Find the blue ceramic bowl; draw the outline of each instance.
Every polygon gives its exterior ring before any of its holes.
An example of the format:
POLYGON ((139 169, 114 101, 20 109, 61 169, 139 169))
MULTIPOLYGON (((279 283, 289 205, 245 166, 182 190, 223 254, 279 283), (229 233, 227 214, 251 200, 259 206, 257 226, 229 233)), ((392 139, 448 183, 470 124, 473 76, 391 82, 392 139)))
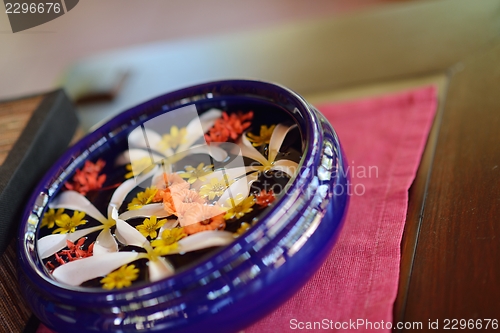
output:
POLYGON ((231 80, 202 84, 163 95, 120 114, 70 148, 49 171, 34 190, 23 216, 19 234, 19 276, 21 289, 36 316, 47 326, 58 332, 226 332, 236 332, 259 320, 294 294, 320 266, 335 244, 345 216, 348 203, 346 191, 336 195, 334 188, 347 186, 345 163, 338 138, 329 122, 299 95, 286 88, 266 82, 243 80, 231 80), (193 103, 226 104, 247 102, 271 104, 287 113, 296 121, 302 138, 303 154, 299 164, 299 171, 290 182, 287 195, 280 198, 248 232, 202 261, 168 278, 155 282, 112 291, 69 287, 54 280, 47 271, 38 253, 37 241, 40 230, 41 217, 68 177, 89 158, 104 153, 105 148, 128 135, 131 128, 157 115, 193 103))

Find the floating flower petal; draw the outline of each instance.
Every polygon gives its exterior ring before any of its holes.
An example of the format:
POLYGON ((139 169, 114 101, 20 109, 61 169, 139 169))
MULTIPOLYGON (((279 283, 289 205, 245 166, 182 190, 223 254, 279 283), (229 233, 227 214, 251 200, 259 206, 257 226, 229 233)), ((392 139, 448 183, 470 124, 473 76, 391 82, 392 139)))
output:
POLYGON ((141 192, 138 193, 135 198, 133 198, 131 202, 128 205, 128 209, 131 210, 139 209, 148 204, 152 202, 156 195, 158 191, 159 190, 154 187, 149 187, 151 188, 146 188, 145 191, 141 192))
POLYGON ((56 268, 53 272, 53 276, 57 281, 68 284, 68 285, 77 286, 86 281, 105 275, 121 266, 129 263, 139 258, 139 253, 135 252, 115 252, 98 256, 94 256, 71 262, 56 268))
POLYGON ((157 237, 158 233, 157 230, 161 228, 167 221, 166 219, 158 220, 156 216, 151 216, 150 219, 146 218, 141 225, 136 226, 136 229, 145 237, 149 237, 153 239, 157 237))
POLYGON ((58 220, 55 220, 55 224, 59 227, 53 231, 53 235, 54 234, 58 233, 63 234, 75 232, 76 228, 77 227, 86 223, 87 221, 82 219, 86 216, 84 212, 74 211, 72 218, 67 214, 62 214, 58 220))
POLYGON ((171 149, 175 149, 182 144, 186 143, 187 139, 186 141, 187 130, 185 127, 180 129, 176 126, 175 125, 170 128, 170 133, 162 136, 162 140, 160 142, 158 146, 163 150, 171 149))
MULTIPOLYGON (((225 220, 236 218, 240 218, 242 217, 253 210, 253 208, 252 208, 255 203, 255 199, 253 195, 251 195, 241 201, 239 204, 233 205, 231 205, 230 201, 228 204, 229 208, 224 216, 225 220)), ((230 200, 232 199, 227 199, 230 200)))
POLYGON ((234 241, 234 237, 232 233, 227 231, 213 230, 206 231, 202 231, 189 236, 182 239, 178 242, 178 249, 173 253, 184 253, 217 246, 223 246, 228 244, 234 241))
POLYGON ((72 180, 65 183, 65 187, 69 190, 73 190, 85 195, 90 191, 101 189, 103 184, 106 179, 106 175, 99 175, 105 164, 104 160, 99 159, 95 164, 90 161, 86 161, 84 166, 81 170, 79 169, 76 170, 72 180))
POLYGON ((193 183, 198 180, 203 181, 207 180, 205 176, 213 172, 213 165, 206 165, 205 167, 204 163, 201 163, 195 168, 189 165, 185 167, 186 172, 184 172, 179 174, 182 178, 187 179, 188 184, 193 184, 193 183))
POLYGON ((199 193, 204 197, 208 197, 208 199, 212 200, 222 195, 227 188, 234 182, 234 179, 224 179, 212 178, 208 184, 205 184, 201 186, 199 193))
POLYGON ((223 216, 224 215, 220 214, 204 220, 193 224, 186 225, 183 230, 189 235, 195 234, 199 232, 211 230, 225 230, 226 224, 223 216))
POLYGON ((61 208, 56 211, 55 209, 49 209, 43 216, 41 227, 48 227, 49 229, 53 228, 56 220, 61 219, 62 216, 64 212, 64 208, 61 208))
POLYGON ((271 188, 268 192, 264 189, 256 195, 256 202, 259 206, 264 207, 269 206, 275 200, 275 196, 273 191, 271 188))
POLYGON ((272 134, 276 126, 272 125, 269 127, 265 125, 260 126, 260 133, 259 135, 255 135, 251 133, 247 133, 248 139, 252 144, 255 147, 261 146, 267 144, 269 144, 270 140, 271 140, 272 134))
POLYGON ((253 117, 253 112, 251 111, 246 113, 239 112, 237 113, 233 113, 229 115, 225 112, 222 113, 222 117, 216 120, 212 128, 205 135, 205 139, 207 143, 214 142, 225 142, 230 140, 234 141, 251 125, 251 121, 253 117))
POLYGON ((187 236, 183 229, 184 228, 174 228, 172 229, 167 229, 163 231, 160 238, 155 240, 151 242, 155 252, 159 255, 166 255, 171 253, 172 251, 177 249, 178 245, 178 241, 187 236))
POLYGON ((147 172, 148 167, 149 168, 153 168, 154 164, 152 163, 151 158, 150 156, 145 156, 143 157, 134 159, 134 163, 132 166, 132 163, 126 165, 126 170, 129 171, 125 176, 126 179, 132 178, 136 175, 138 175, 143 172, 147 172))
POLYGON ((104 278, 100 281, 103 285, 103 288, 108 290, 115 289, 120 289, 125 287, 129 287, 132 283, 134 281, 138 278, 139 270, 133 265, 122 265, 119 269, 114 271, 110 273, 104 278))
POLYGON ((181 177, 177 174, 173 173, 167 174, 169 173, 162 173, 153 177, 153 182, 154 186, 158 189, 158 191, 153 199, 154 202, 162 202, 160 201, 166 202, 164 197, 166 192, 170 193, 182 190, 182 189, 186 189, 190 187, 189 183, 187 182, 181 177))
POLYGON ((186 189, 182 189, 184 190, 177 191, 171 194, 171 201, 169 202, 173 207, 176 215, 181 215, 189 209, 193 203, 204 204, 207 202, 197 191, 186 189))

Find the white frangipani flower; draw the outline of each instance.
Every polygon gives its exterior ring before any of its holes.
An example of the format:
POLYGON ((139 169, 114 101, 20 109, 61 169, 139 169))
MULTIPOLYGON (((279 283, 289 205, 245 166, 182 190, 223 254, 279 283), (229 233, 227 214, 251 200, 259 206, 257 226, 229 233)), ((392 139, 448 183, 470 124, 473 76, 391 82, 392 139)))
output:
POLYGON ((268 157, 263 156, 251 143, 248 139, 245 132, 238 141, 238 144, 241 150, 241 154, 245 157, 252 159, 261 165, 252 165, 246 168, 250 172, 254 171, 263 172, 270 170, 274 170, 281 171, 292 177, 296 174, 298 167, 297 163, 287 159, 276 160, 276 159, 284 140, 289 132, 297 126, 295 125, 287 126, 278 123, 275 127, 271 136, 268 148, 268 157))
POLYGON ((48 206, 54 209, 63 208, 82 212, 98 221, 102 224, 94 227, 80 228, 74 232, 65 234, 56 234, 48 235, 39 239, 37 243, 39 256, 43 259, 48 258, 65 247, 67 240, 74 242, 83 237, 93 232, 100 231, 94 245, 94 254, 99 254, 118 251, 118 246, 110 230, 116 223, 117 218, 126 220, 137 217, 149 217, 153 215, 160 217, 168 216, 164 210, 162 204, 154 204, 145 206, 140 209, 125 212, 119 216, 112 212, 120 208, 126 196, 139 184, 153 174, 156 170, 151 170, 149 173, 142 175, 136 180, 130 179, 121 184, 114 192, 108 205, 106 218, 86 197, 75 191, 64 191, 57 196, 48 206))
MULTIPOLYGON (((154 282, 170 276, 174 274, 174 269, 167 259, 157 254, 153 249, 149 241, 135 228, 131 226, 126 222, 118 218, 116 220, 116 237, 125 245, 131 245, 143 248, 147 251, 142 253, 131 251, 113 252, 96 255, 67 263, 56 268, 52 274, 57 281, 74 286, 78 286, 84 282, 99 277, 104 276, 123 265, 131 263, 139 259, 148 259, 149 282, 154 282)), ((225 231, 205 231, 183 238, 177 242, 177 247, 168 254, 185 253, 215 246, 222 246, 231 243, 234 239, 232 233, 225 231)))
MULTIPOLYGON (((208 145, 203 139, 202 143, 196 144, 214 124, 216 120, 221 117, 222 112, 216 109, 212 109, 205 112, 199 116, 194 105, 190 105, 161 115, 150 120, 133 130, 128 136, 129 149, 116 160, 117 165, 121 165, 131 163, 134 175, 138 174, 150 165, 155 164, 163 164, 166 172, 172 172, 171 165, 188 155, 201 153, 209 155, 217 161, 223 161, 227 156, 227 152, 223 149, 219 148, 217 144, 212 144, 208 145), (155 128, 163 127, 171 129, 167 134, 161 135, 155 128), (183 128, 179 128, 175 125, 171 126, 172 123, 177 123, 189 120, 187 126, 183 128)), ((211 165, 210 161, 207 157, 206 165, 211 165)))

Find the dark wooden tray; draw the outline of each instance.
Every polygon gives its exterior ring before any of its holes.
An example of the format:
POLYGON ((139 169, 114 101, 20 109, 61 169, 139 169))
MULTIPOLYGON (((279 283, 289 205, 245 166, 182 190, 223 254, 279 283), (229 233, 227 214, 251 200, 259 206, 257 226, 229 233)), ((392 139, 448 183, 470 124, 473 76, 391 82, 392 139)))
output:
POLYGON ((18 223, 22 217, 24 206, 32 192, 33 188, 46 171, 67 148, 76 130, 78 123, 74 107, 62 90, 52 92, 9 101, 0 102, 0 301, 0 321, 5 332, 22 332, 31 314, 18 292, 17 282, 15 241, 18 223))

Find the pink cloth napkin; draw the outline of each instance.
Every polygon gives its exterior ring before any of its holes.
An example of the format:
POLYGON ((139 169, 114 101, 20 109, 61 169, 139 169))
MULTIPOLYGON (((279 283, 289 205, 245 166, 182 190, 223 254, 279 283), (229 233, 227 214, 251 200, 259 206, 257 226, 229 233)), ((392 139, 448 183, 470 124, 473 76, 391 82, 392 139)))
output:
MULTIPOLYGON (((306 323, 320 322, 321 326, 306 331, 329 330, 367 332, 389 332, 392 324, 392 311, 398 284, 400 256, 400 244, 406 216, 408 201, 408 190, 415 176, 437 106, 436 90, 431 86, 402 93, 344 103, 319 104, 318 109, 328 118, 338 133, 346 155, 351 176, 351 185, 348 189, 352 195, 348 215, 338 241, 329 257, 317 273, 297 294, 268 316, 247 329, 244 333, 286 332, 309 328, 306 323)), ((37 333, 51 333, 42 324, 37 333)))
POLYGON ((431 86, 407 92, 338 104, 334 103, 318 105, 318 109, 325 115, 335 128, 341 141, 351 173, 351 201, 344 227, 337 243, 324 264, 308 283, 292 298, 272 313, 246 330, 245 333, 254 333, 299 331, 301 327, 307 328, 307 322, 320 322, 320 326, 307 331, 318 331, 325 329, 337 331, 376 332, 390 332, 388 325, 392 325, 392 313, 398 285, 400 257, 400 244, 406 217, 408 201, 408 190, 414 179, 437 106, 436 90, 431 86))

